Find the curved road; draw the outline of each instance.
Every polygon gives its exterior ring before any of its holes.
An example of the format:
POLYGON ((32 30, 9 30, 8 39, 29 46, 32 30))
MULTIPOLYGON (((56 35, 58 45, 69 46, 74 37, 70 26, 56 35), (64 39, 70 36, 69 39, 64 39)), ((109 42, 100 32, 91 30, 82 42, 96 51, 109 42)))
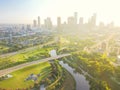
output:
POLYGON ((0 77, 10 73, 12 72, 26 67, 29 66, 37 64, 44 62, 45 62, 57 59, 67 56, 72 55, 70 54, 61 54, 63 55, 59 55, 55 57, 51 57, 39 60, 26 63, 15 66, 7 69, 0 70, 0 77))

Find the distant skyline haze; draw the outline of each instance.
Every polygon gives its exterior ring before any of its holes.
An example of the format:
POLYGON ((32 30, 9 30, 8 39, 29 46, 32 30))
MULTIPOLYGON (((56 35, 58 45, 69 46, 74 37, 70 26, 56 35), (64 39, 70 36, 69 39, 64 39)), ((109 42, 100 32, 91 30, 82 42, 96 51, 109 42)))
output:
POLYGON ((67 17, 72 16, 74 12, 78 12, 78 17, 82 17, 84 18, 84 22, 87 22, 90 17, 95 13, 97 14, 97 24, 99 24, 99 22, 103 22, 106 24, 107 24, 113 21, 115 24, 120 26, 120 22, 119 17, 120 19, 120 11, 119 13, 120 4, 119 6, 120 1, 118 0, 0 0, 0 24, 6 24, 4 23, 15 24, 32 24, 33 20, 36 19, 37 21, 37 17, 40 16, 41 23, 43 24, 44 19, 50 16, 53 23, 54 24, 58 23, 57 22, 57 17, 61 17, 62 23, 67 20, 67 17))

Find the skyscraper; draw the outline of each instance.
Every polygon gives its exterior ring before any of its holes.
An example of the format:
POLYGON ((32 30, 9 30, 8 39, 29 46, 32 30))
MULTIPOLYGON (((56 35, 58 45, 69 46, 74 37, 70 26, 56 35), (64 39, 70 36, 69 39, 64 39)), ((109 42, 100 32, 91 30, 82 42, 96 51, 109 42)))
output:
POLYGON ((33 20, 33 27, 37 27, 37 23, 36 20, 33 20))
POLYGON ((96 14, 93 14, 91 18, 89 18, 87 26, 88 26, 88 28, 92 30, 93 29, 96 27, 96 14))
POLYGON ((60 27, 61 25, 61 17, 58 17, 57 20, 57 27, 60 27))
POLYGON ((50 17, 46 17, 48 18, 44 20, 44 24, 46 29, 52 29, 52 22, 50 17))
POLYGON ((96 15, 95 12, 91 18, 91 22, 92 26, 96 26, 96 15))
POLYGON ((38 27, 40 27, 40 17, 38 15, 38 27))
POLYGON ((77 24, 78 14, 77 12, 74 12, 74 23, 77 24))
POLYGON ((67 22, 69 23, 67 24, 71 26, 72 24, 72 27, 75 23, 75 18, 73 17, 68 17, 67 22))
POLYGON ((79 25, 83 25, 83 21, 84 23, 83 18, 84 17, 80 17, 79 21, 79 25))
POLYGON ((27 25, 27 30, 30 30, 31 28, 31 26, 29 25, 27 25))
POLYGON ((44 28, 47 28, 47 21, 48 20, 44 19, 44 28))
POLYGON ((52 22, 50 17, 47 17, 47 21, 48 29, 52 29, 52 22))

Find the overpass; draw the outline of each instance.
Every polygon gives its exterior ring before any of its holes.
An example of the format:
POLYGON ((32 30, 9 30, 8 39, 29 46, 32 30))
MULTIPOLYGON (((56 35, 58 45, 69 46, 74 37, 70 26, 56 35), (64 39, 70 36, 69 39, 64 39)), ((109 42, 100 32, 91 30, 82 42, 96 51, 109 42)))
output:
POLYGON ((20 69, 33 65, 38 64, 44 62, 50 61, 64 57, 72 55, 70 54, 61 54, 63 55, 59 55, 55 57, 51 57, 39 60, 35 61, 29 62, 15 66, 7 69, 0 70, 0 77, 13 72, 20 69))

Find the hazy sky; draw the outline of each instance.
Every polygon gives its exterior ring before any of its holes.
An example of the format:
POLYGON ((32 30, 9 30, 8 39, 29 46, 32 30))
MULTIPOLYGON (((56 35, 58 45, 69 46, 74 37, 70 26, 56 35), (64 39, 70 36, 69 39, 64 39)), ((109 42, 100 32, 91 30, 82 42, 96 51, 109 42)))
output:
POLYGON ((119 21, 120 15, 120 11, 119 13, 120 5, 120 1, 118 0, 0 0, 0 23, 32 23, 33 19, 37 19, 37 16, 40 16, 43 23, 43 18, 44 20, 47 16, 51 18, 54 23, 56 23, 56 18, 57 16, 61 16, 62 17, 62 21, 64 21, 66 20, 68 16, 72 16, 74 12, 78 12, 79 15, 77 16, 82 17, 84 17, 84 21, 87 22, 88 19, 93 13, 97 13, 97 22, 104 21, 102 22, 108 23, 112 21, 114 21, 116 25, 120 25, 120 19, 119 21))

